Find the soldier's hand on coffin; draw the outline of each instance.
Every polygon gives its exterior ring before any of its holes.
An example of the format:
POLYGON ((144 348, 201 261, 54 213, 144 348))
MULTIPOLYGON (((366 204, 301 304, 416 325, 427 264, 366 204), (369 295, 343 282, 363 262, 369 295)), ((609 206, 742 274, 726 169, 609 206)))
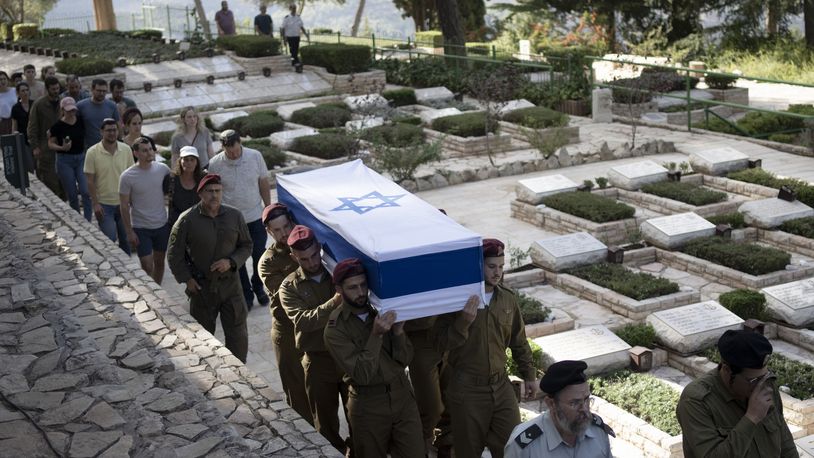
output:
POLYGON ((471 295, 461 312, 464 319, 468 324, 474 321, 477 315, 477 310, 480 303, 480 297, 476 295, 471 295))
POLYGON ((224 258, 214 262, 209 269, 214 272, 214 271, 222 273, 229 271, 231 268, 231 263, 229 259, 224 258))
POLYGON ((396 313, 392 310, 382 314, 377 315, 374 321, 373 331, 374 335, 382 335, 386 333, 390 330, 394 323, 396 318, 396 313))

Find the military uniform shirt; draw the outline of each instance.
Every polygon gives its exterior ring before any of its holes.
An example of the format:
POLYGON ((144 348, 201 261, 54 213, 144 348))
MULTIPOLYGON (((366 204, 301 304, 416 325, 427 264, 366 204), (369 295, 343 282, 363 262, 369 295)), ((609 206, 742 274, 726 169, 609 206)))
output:
POLYGON ((760 423, 754 424, 745 416, 747 409, 746 401, 740 402, 735 399, 721 380, 716 368, 686 386, 681 395, 676 413, 683 432, 683 444, 684 456, 688 458, 702 457, 706 458, 719 457, 799 457, 798 453, 789 429, 782 415, 782 402, 776 387, 774 389, 774 405, 760 423))
POLYGON ((262 255, 258 263, 258 272, 271 298, 271 302, 270 306, 273 319, 273 326, 278 327, 290 327, 293 331, 293 324, 282 307, 279 295, 279 288, 284 279, 298 268, 297 263, 290 257, 290 248, 286 245, 284 245, 274 242, 262 255))
POLYGON ((335 291, 331 276, 323 269, 320 281, 314 281, 299 268, 283 280, 279 292, 281 303, 286 313, 294 324, 296 345, 302 352, 326 351, 323 335, 331 312, 339 305, 333 299, 335 291))
POLYGON ((515 427, 511 434, 504 451, 504 458, 598 458, 611 456, 610 445, 608 434, 597 422, 603 422, 594 415, 594 422, 590 423, 585 433, 577 440, 574 448, 564 442, 551 417, 550 411, 546 411, 539 416, 515 427), (525 443, 525 447, 520 445, 525 443))

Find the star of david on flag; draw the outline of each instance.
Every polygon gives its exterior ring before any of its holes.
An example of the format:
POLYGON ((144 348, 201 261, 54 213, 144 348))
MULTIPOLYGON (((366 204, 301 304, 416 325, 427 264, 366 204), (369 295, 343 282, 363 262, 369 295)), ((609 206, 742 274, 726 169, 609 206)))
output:
POLYGON ((353 211, 359 214, 364 214, 378 208, 399 207, 396 201, 403 197, 405 194, 395 195, 384 195, 378 191, 374 191, 358 197, 340 197, 338 198, 343 204, 330 211, 353 211))

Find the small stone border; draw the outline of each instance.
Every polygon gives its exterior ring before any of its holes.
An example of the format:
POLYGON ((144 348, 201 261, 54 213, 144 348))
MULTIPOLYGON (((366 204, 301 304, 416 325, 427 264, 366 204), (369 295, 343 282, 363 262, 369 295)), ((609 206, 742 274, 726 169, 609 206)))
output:
MULTIPOLYGON (((680 112, 671 112, 663 113, 667 115, 667 123, 672 125, 687 126, 687 111, 682 111, 680 112)), ((732 115, 733 109, 730 107, 722 105, 716 105, 709 108, 709 111, 716 113, 723 117, 728 117, 732 115)), ((693 124, 702 122, 705 118, 705 111, 702 107, 701 109, 692 110, 690 111, 693 124)))
MULTIPOLYGON (((557 308, 550 308, 551 313, 545 322, 525 325, 526 338, 535 338, 570 330, 574 329, 575 321, 572 317, 565 312, 557 308)), ((529 270, 518 272, 505 274, 503 284, 515 290, 539 285, 545 282, 545 272, 541 269, 535 268, 529 270)))
POLYGON ((768 244, 785 251, 790 251, 814 258, 814 240, 806 237, 777 230, 756 229, 757 235, 757 240, 768 244))
POLYGON ((508 134, 517 139, 524 140, 527 131, 531 131, 539 135, 541 140, 555 135, 559 132, 567 136, 567 144, 576 143, 580 143, 580 126, 575 126, 553 127, 549 128, 537 129, 530 128, 506 121, 499 121, 499 131, 508 134))
POLYGON ((723 177, 708 175, 702 175, 702 185, 728 192, 743 195, 752 198, 770 198, 777 197, 779 191, 777 189, 755 184, 723 177))
POLYGON ((659 429, 638 417, 597 396, 591 410, 603 418, 613 429, 618 437, 633 444, 643 451, 645 456, 671 458, 679 458, 683 457, 682 435, 672 436, 659 429))
MULTIPOLYGON (((631 191, 615 188, 609 188, 616 192, 609 192, 606 196, 661 214, 669 215, 682 213, 693 212, 703 217, 712 216, 735 212, 746 201, 731 200, 700 206, 696 206, 671 199, 639 191, 631 191)), ((686 177, 682 177, 682 181, 700 185, 703 185, 703 177, 694 175, 686 177)))
POLYGON ((335 91, 352 95, 360 95, 374 93, 378 93, 384 90, 386 83, 386 72, 383 70, 372 70, 365 72, 346 74, 331 74, 324 68, 305 64, 304 68, 314 73, 332 86, 335 91))
POLYGON ((495 134, 489 134, 488 136, 466 137, 462 137, 437 131, 426 127, 423 128, 428 141, 442 141, 443 150, 442 155, 445 158, 463 157, 488 154, 489 150, 493 153, 502 153, 510 150, 512 146, 512 136, 499 131, 495 134))
POLYGON ((778 337, 787 342, 806 349, 810 351, 814 351, 814 331, 807 329, 796 329, 784 326, 778 326, 778 337))

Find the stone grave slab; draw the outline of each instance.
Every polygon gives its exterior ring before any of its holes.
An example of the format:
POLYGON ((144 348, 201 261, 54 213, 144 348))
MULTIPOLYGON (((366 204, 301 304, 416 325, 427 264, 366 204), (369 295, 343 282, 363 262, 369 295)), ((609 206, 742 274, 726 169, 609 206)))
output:
POLYGON ((689 161, 692 166, 693 170, 706 174, 719 176, 724 175, 730 172, 748 168, 749 157, 730 146, 699 151, 694 153, 689 156, 689 161))
POLYGON ((271 143, 283 149, 289 149, 294 139, 304 136, 315 135, 319 132, 315 129, 310 127, 305 128, 288 130, 274 133, 269 136, 271 143))
POLYGON ((442 109, 436 109, 426 110, 422 111, 419 115, 422 121, 426 125, 431 125, 433 120, 443 117, 448 116, 457 115, 462 113, 459 109, 455 108, 444 108, 442 109))
POLYGON ((601 325, 595 325, 541 337, 533 340, 544 350, 543 363, 544 369, 556 362, 564 360, 580 360, 586 362, 588 366, 586 373, 590 375, 603 373, 627 367, 629 363, 628 351, 631 347, 607 328, 601 325))
POLYGON ((674 249, 679 247, 691 240, 700 237, 715 235, 715 230, 716 226, 702 217, 692 212, 666 216, 662 217, 652 218, 641 224, 640 230, 645 240, 652 244, 664 249, 674 249))
POLYGON ((142 134, 152 137, 161 132, 174 131, 178 128, 178 124, 174 121, 163 121, 155 123, 144 124, 142 128, 142 134))
POLYGON ((791 202, 777 198, 764 199, 746 202, 739 207, 738 211, 744 214, 745 222, 749 225, 755 226, 764 229, 771 229, 779 226, 783 223, 790 220, 795 219, 814 216, 814 209, 799 201, 793 201, 791 202))
POLYGON ((646 321, 654 327, 657 339, 661 344, 682 354, 693 353, 707 348, 716 343, 721 334, 730 329, 736 330, 741 328, 743 320, 725 308, 715 301, 706 301, 656 312, 647 317, 646 321))
POLYGON ((776 317, 786 322, 795 326, 805 327, 814 322, 814 279, 806 279, 769 287, 762 289, 761 292, 765 295, 769 312, 776 317))
POLYGON ((558 193, 565 192, 576 191, 579 185, 575 182, 560 174, 555 174, 531 179, 519 180, 515 188, 518 200, 534 205, 540 204, 545 197, 558 193))
POLYGON ((604 261, 607 255, 607 246, 586 232, 578 232, 536 241, 532 244, 530 255, 533 263, 551 271, 559 272, 571 268, 600 262, 604 261))
POLYGON ((495 105, 494 109, 495 108, 499 116, 503 116, 510 112, 520 109, 533 107, 537 106, 525 99, 518 99, 516 100, 511 100, 507 102, 495 105))
POLYGON ((611 107, 612 105, 612 91, 607 88, 597 88, 592 91, 592 118, 594 122, 601 123, 608 123, 612 122, 612 118, 613 116, 611 107))
POLYGON ((290 121, 293 113, 301 109, 307 108, 311 108, 316 107, 316 104, 309 102, 304 102, 302 103, 290 104, 279 106, 276 111, 280 117, 286 121, 290 121))
POLYGON ((814 434, 806 436, 796 440, 795 444, 805 453, 800 457, 803 458, 807 456, 814 457, 814 434))
POLYGON ((365 117, 365 118, 357 120, 348 121, 345 125, 345 127, 348 132, 352 132, 366 129, 370 128, 384 125, 384 117, 365 117))
POLYGON ((379 94, 375 93, 373 94, 368 94, 357 96, 349 96, 343 99, 343 101, 350 109, 355 111, 358 110, 373 109, 381 107, 388 107, 389 101, 379 94))
POLYGON ((633 191, 640 189, 643 185, 667 180, 667 176, 668 170, 655 162, 650 160, 613 167, 608 172, 608 176, 609 180, 612 185, 622 189, 633 191))
POLYGON ((454 93, 445 87, 432 87, 430 88, 425 88, 415 89, 415 95, 418 103, 438 102, 451 101, 454 97, 454 93))
POLYGON ((233 111, 222 113, 216 113, 209 116, 211 122, 214 129, 219 131, 223 129, 225 123, 232 119, 249 115, 249 113, 243 110, 233 111))

